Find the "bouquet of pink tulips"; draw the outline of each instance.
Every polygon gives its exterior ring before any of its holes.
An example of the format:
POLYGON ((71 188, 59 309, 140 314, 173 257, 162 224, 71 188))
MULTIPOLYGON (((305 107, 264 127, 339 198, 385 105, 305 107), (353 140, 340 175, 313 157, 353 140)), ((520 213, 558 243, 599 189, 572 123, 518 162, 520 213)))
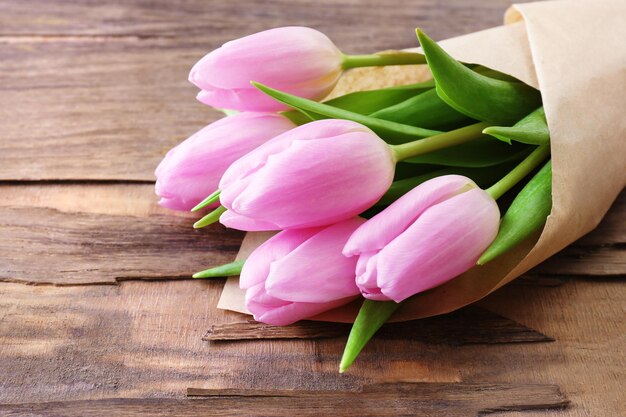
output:
POLYGON ((277 231, 244 259, 197 273, 196 278, 240 275, 239 285, 245 292, 245 307, 256 320, 273 325, 286 325, 349 305, 360 305, 339 369, 345 371, 375 332, 404 304, 458 279, 468 270, 474 271, 535 241, 551 212, 553 179, 548 122, 539 90, 505 73, 482 66, 461 63, 418 29, 421 52, 393 51, 369 55, 345 55, 325 35, 308 27, 285 27, 266 31, 229 42, 202 58, 192 69, 188 80, 201 89, 197 100, 224 111, 228 116, 205 127, 171 150, 158 167, 156 189, 161 205, 176 210, 212 210, 193 225, 198 229, 219 221, 224 226, 245 231, 277 231), (353 92, 323 101, 347 70, 365 66, 427 65, 433 78, 419 83, 353 92))

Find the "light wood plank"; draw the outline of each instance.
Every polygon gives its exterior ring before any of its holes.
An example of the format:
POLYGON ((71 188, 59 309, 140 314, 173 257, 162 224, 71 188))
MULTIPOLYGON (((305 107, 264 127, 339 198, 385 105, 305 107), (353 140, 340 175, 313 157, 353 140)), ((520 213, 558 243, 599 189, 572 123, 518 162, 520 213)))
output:
POLYGON ((128 185, 123 187, 111 184, 91 187, 78 185, 28 186, 0 186, 0 281, 64 285, 89 284, 111 284, 130 279, 157 279, 190 278, 193 273, 211 266, 231 262, 237 253, 243 234, 217 225, 196 231, 191 227, 198 215, 175 213, 157 206, 152 185, 128 185))
POLYGON ((377 49, 408 47, 416 42, 411 29, 419 25, 438 39, 471 32, 502 24, 502 14, 511 3, 504 0, 453 0, 442 3, 434 3, 428 0, 386 1, 384 6, 373 0, 351 0, 339 2, 332 0, 321 0, 313 4, 303 0, 272 0, 261 3, 250 0, 227 2, 212 0, 188 0, 184 2, 173 2, 166 0, 151 1, 149 5, 139 0, 132 0, 112 4, 81 0, 51 2, 46 0, 1 0, 0 5, 0 36, 56 35, 97 36, 186 37, 200 34, 214 47, 230 39, 272 27, 288 25, 303 25, 315 27, 326 32, 345 47, 349 47, 360 53, 377 49))

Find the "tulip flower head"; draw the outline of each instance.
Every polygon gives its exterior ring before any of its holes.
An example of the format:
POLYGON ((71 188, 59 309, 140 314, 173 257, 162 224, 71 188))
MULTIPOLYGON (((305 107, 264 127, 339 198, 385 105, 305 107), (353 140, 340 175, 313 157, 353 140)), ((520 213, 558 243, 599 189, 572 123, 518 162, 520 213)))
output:
POLYGON ((282 231, 257 248, 247 259, 241 272, 240 287, 246 290, 246 307, 254 316, 255 320, 274 325, 287 325, 348 303, 360 294, 355 282, 356 258, 347 258, 342 255, 341 251, 350 235, 365 221, 360 218, 352 218, 325 228, 309 228, 282 231))
POLYGON ((345 120, 332 120, 328 119, 309 123, 295 128, 271 140, 233 163, 224 174, 219 184, 221 204, 228 210, 220 216, 220 222, 228 227, 249 231, 290 229, 323 226, 356 216, 374 204, 388 189, 393 179, 395 163, 392 151, 386 143, 367 128, 357 123, 345 120))
POLYGON ((334 87, 342 72, 343 55, 327 36, 316 30, 304 27, 282 27, 261 32, 228 42, 205 56, 195 64, 189 75, 189 81, 202 90, 197 97, 200 102, 219 108, 255 111, 273 111, 282 110, 286 107, 253 87, 250 82, 255 81, 298 96, 316 100, 325 97, 334 87))
POLYGON ((474 266, 479 257, 494 239, 498 231, 500 213, 495 200, 468 178, 456 175, 447 175, 427 181, 406 194, 354 232, 343 250, 344 256, 358 256, 356 273, 358 285, 364 297, 374 300, 390 300, 400 302, 411 296, 449 281, 474 266))
POLYGON ((242 113, 219 120, 205 127, 180 144, 170 150, 154 172, 157 178, 155 189, 160 198, 159 205, 176 210, 189 210, 217 188, 221 177, 231 163, 271 139, 295 127, 291 120, 277 114, 265 113, 242 113))

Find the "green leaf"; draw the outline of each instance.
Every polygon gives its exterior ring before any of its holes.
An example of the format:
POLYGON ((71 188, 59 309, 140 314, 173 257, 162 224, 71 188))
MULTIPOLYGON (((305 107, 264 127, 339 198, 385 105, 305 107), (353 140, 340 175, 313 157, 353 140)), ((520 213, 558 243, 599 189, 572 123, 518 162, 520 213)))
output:
POLYGON ((370 114, 371 117, 387 120, 419 127, 446 130, 455 128, 473 122, 470 118, 452 108, 439 97, 434 89, 430 90, 399 103, 385 108, 370 114))
POLYGON ((533 150, 529 146, 518 144, 508 145, 500 141, 488 136, 484 136, 469 142, 404 160, 404 162, 412 163, 427 164, 462 167, 486 167, 496 165, 523 158, 533 150))
POLYGON ((434 80, 426 81, 426 82, 396 87, 391 87, 382 89, 354 92, 325 101, 324 104, 361 114, 368 114, 396 104, 430 90, 433 90, 435 85, 434 80))
MULTIPOLYGON (((391 87, 382 89, 354 92, 328 100, 323 103, 334 107, 365 115, 396 104, 427 91, 434 90, 434 79, 426 82, 396 87, 391 87)), ((315 120, 315 118, 309 117, 297 110, 292 110, 281 113, 290 119, 295 123, 299 125, 315 120)))
POLYGON ((522 119, 513 126, 509 127, 492 126, 483 130, 483 133, 490 135, 509 144, 513 141, 533 145, 541 145, 549 143, 550 136, 545 115, 544 108, 540 107, 522 119))
POLYGON ((340 372, 342 373, 349 368, 366 344, 399 307, 401 304, 390 301, 379 301, 365 300, 362 305, 360 310, 351 329, 343 354, 340 365, 340 372))
POLYGON ((196 278, 203 278, 222 277, 235 276, 240 274, 243 266, 245 262, 245 259, 242 259, 226 264, 211 268, 196 273, 191 277, 196 278))
POLYGON ((509 163, 504 163, 492 167, 480 168, 473 168, 455 167, 440 169, 436 170, 412 177, 393 182, 389 189, 376 204, 378 206, 387 206, 420 184, 433 178, 445 175, 463 175, 473 180, 480 188, 485 188, 493 184, 509 172, 513 164, 509 163))
POLYGON ((403 143, 441 133, 442 132, 397 123, 378 119, 349 111, 337 108, 276 90, 258 83, 251 83, 260 90, 278 101, 288 105, 307 114, 317 120, 331 118, 350 120, 365 125, 371 129, 385 140, 393 144, 403 143))
POLYGON ((193 225, 194 228, 202 228, 210 225, 218 221, 220 217, 223 213, 227 211, 227 209, 221 205, 197 221, 193 225))
POLYGON ((479 259, 477 263, 482 266, 518 245, 544 225, 552 207, 551 190, 552 172, 550 160, 544 166, 527 184, 519 193, 501 220, 499 231, 495 239, 479 259))
POLYGON ((192 213, 199 210, 207 206, 219 201, 219 197, 221 192, 222 191, 218 189, 208 196, 198 204, 191 209, 192 213))
POLYGON ((515 82, 519 82, 519 80, 507 74, 482 66, 478 65, 470 66, 468 67, 478 73, 485 76, 496 79, 506 81, 515 82))
POLYGON ((495 124, 511 125, 541 105, 541 96, 539 91, 521 82, 515 82, 500 80, 480 74, 457 61, 448 54, 431 39, 418 29, 417 34, 436 83, 436 91, 445 102, 460 112, 476 120, 485 121, 495 124))

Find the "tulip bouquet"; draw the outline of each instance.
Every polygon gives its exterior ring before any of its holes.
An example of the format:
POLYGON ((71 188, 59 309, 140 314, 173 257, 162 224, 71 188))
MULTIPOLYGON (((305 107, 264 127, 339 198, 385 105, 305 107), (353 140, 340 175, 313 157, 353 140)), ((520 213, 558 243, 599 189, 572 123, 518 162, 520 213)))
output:
POLYGON ((227 43, 202 58, 192 69, 188 80, 201 89, 197 100, 224 111, 228 116, 205 127, 170 151, 158 167, 156 189, 161 205, 175 210, 212 210, 193 225, 198 229, 219 221, 224 226, 250 232, 277 231, 244 259, 196 273, 195 278, 240 275, 239 286, 245 293, 245 308, 259 321, 274 325, 286 325, 346 306, 359 306, 340 366, 342 372, 347 369, 370 338, 400 308, 428 296, 437 300, 437 290, 452 285, 469 270, 479 274, 525 245, 535 243, 552 209, 551 134, 539 90, 503 72, 458 61, 420 30, 416 30, 422 52, 392 51, 369 55, 345 55, 326 36, 308 27, 285 27, 262 32, 227 43), (422 82, 348 93, 324 101, 344 72, 354 68, 427 64, 433 78, 422 82))

